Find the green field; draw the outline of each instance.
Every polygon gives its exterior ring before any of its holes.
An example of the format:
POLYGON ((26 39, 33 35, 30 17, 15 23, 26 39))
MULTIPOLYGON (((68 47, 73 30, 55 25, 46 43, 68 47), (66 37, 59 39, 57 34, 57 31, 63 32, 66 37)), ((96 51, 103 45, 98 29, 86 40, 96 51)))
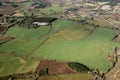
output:
POLYGON ((52 23, 52 30, 49 29, 51 29, 50 26, 42 26, 36 29, 28 29, 17 27, 13 27, 8 30, 6 34, 13 36, 15 36, 15 39, 12 40, 1 45, 0 46, 0 52, 4 52, 13 53, 19 55, 24 55, 36 57, 41 58, 63 61, 65 61, 70 62, 68 61, 74 62, 78 62, 83 64, 89 67, 90 68, 97 68, 102 71, 105 72, 110 68, 110 65, 108 61, 107 62, 107 57, 117 45, 118 46, 120 45, 116 42, 113 42, 112 39, 117 33, 115 31, 105 28, 98 28, 93 31, 93 33, 91 33, 92 28, 90 26, 86 26, 80 25, 76 23, 70 21, 62 20, 59 19, 52 23))
POLYGON ((4 76, 9 75, 20 73, 33 72, 34 72, 39 63, 39 61, 37 61, 30 59, 26 59, 18 57, 8 55, 2 54, 0 54, 0 76, 4 76))
POLYGON ((45 58, 48 59, 55 59, 63 61, 66 61, 79 62, 91 68, 97 68, 102 71, 106 71, 105 72, 110 68, 109 62, 107 61, 107 57, 112 51, 116 46, 119 46, 119 44, 114 42, 113 43, 111 39, 115 36, 116 33, 114 31, 107 29, 103 28, 99 28, 97 29, 88 37, 82 40, 74 40, 68 41, 52 42, 43 45, 38 49, 36 50, 32 56, 45 58))

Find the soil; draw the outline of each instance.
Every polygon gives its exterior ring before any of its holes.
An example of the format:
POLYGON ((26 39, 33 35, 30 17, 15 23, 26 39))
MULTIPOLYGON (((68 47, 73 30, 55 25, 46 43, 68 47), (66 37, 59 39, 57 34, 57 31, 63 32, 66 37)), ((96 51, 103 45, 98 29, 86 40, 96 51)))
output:
POLYGON ((75 74, 79 73, 75 71, 70 68, 67 64, 68 63, 62 62, 58 62, 50 60, 43 60, 41 61, 40 62, 40 63, 37 68, 36 71, 37 72, 41 72, 39 71, 43 70, 47 68, 48 70, 48 74, 51 75, 65 74, 75 74))

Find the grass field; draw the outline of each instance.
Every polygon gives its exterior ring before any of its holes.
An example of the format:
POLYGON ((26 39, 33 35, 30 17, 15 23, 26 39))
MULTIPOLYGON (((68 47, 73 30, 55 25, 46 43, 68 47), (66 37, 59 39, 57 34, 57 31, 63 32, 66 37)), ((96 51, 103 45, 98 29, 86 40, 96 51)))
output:
POLYGON ((91 34, 90 35, 92 28, 88 26, 86 26, 80 25, 76 23, 70 21, 62 20, 59 19, 52 23, 53 28, 49 33, 50 27, 51 26, 42 26, 36 29, 28 29, 17 27, 13 27, 8 30, 6 34, 13 36, 16 38, 1 45, 0 46, 0 52, 3 52, 14 53, 18 55, 29 56, 27 55, 31 56, 41 58, 56 60, 65 61, 70 62, 68 61, 74 62, 78 62, 83 64, 89 67, 90 68, 97 68, 102 71, 105 72, 110 68, 109 62, 107 61, 107 57, 116 46, 120 46, 119 45, 117 42, 113 42, 112 39, 117 33, 114 31, 109 29, 103 28, 98 28, 91 34), (43 45, 42 43, 45 41, 45 42, 43 45))
POLYGON ((25 59, 18 57, 8 55, 0 54, 0 76, 12 75, 13 74, 19 73, 34 72, 39 63, 39 61, 37 61, 30 59, 25 59))

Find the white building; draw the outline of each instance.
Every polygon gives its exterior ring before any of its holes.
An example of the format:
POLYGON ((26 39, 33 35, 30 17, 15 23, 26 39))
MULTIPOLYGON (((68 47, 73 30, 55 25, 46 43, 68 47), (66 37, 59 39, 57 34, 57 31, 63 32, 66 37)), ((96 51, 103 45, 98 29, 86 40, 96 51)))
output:
POLYGON ((47 22, 33 22, 33 25, 44 26, 46 26, 50 24, 47 22))

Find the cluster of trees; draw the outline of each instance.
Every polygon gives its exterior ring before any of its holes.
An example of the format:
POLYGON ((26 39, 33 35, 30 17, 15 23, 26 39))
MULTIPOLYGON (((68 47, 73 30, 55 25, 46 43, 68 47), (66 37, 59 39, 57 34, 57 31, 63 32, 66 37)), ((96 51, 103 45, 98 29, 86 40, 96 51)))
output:
POLYGON ((27 28, 29 28, 38 27, 32 24, 35 17, 33 18, 34 17, 30 17, 26 16, 26 17, 20 20, 17 20, 15 24, 19 26, 26 27, 27 28))
POLYGON ((88 68, 85 66, 77 62, 69 62, 68 65, 73 69, 79 72, 86 72, 90 71, 89 68, 88 68))

